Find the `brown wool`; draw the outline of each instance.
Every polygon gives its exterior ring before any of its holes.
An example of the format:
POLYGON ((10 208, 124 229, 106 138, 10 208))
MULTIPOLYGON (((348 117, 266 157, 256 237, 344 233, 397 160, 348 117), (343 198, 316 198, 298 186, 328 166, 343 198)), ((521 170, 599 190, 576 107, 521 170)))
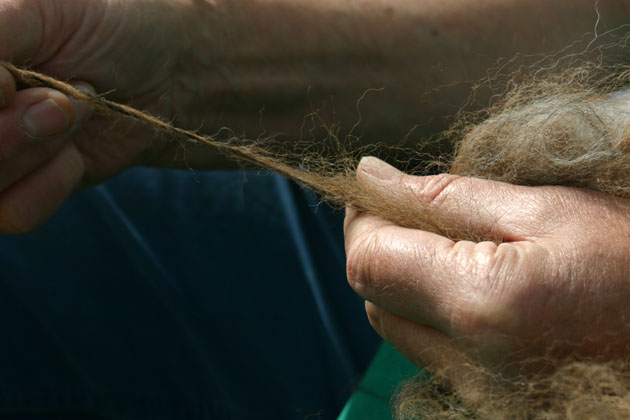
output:
MULTIPOLYGON (((587 188, 624 198, 630 198, 630 93, 624 93, 630 82, 628 68, 606 68, 598 64, 581 63, 579 67, 548 75, 542 81, 538 75, 510 80, 513 88, 487 109, 473 114, 464 115, 442 138, 455 144, 454 158, 439 166, 454 174, 485 178, 519 185, 560 185, 587 188)), ((433 371, 431 380, 415 379, 404 386, 393 402, 396 417, 400 419, 587 419, 598 418, 615 419, 630 418, 630 364, 628 360, 600 361, 557 360, 545 360, 546 365, 557 366, 551 372, 535 375, 530 373, 507 379, 480 368, 466 366, 468 384, 458 384, 457 392, 449 390, 449 385, 459 367, 451 366, 448 371, 433 371)), ((314 152, 265 141, 257 142, 234 138, 222 140, 178 128, 151 115, 101 97, 86 95, 68 84, 38 73, 0 62, 24 86, 53 88, 91 106, 101 115, 117 118, 129 118, 151 127, 161 134, 182 142, 203 143, 235 159, 277 172, 317 192, 327 201, 338 206, 349 204, 359 210, 380 216, 403 226, 436 232, 454 239, 480 240, 448 220, 437 218, 431 207, 423 204, 410 192, 386 203, 374 192, 365 189, 355 178, 358 157, 373 152, 373 148, 352 149, 333 138, 330 147, 314 152)))

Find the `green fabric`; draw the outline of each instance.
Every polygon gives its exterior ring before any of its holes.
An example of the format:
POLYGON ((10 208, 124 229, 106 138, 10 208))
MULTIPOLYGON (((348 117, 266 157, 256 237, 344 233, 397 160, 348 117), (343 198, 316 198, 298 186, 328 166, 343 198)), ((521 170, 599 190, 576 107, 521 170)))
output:
POLYGON ((392 396, 401 383, 422 371, 404 358, 389 344, 383 343, 377 352, 361 382, 350 398, 337 420, 391 420, 391 411, 389 403, 392 396))

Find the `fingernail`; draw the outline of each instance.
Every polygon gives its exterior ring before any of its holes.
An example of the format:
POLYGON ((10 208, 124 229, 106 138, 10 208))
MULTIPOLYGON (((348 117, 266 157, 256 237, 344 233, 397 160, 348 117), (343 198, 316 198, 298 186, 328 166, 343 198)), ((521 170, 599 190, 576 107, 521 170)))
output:
POLYGON ((7 100, 6 95, 2 89, 0 89, 0 108, 2 108, 6 106, 7 104, 7 100))
POLYGON ((30 136, 36 138, 40 138, 52 136, 60 134, 66 131, 70 128, 70 118, 64 110, 52 99, 47 99, 38 103, 29 106, 23 115, 22 120, 23 127, 30 136))
POLYGON ((403 173, 394 167, 375 157, 368 156, 361 159, 358 166, 358 170, 382 181, 389 181, 401 176, 403 173))
MULTIPOLYGON (((74 107, 75 117, 75 124, 79 123, 84 120, 90 117, 94 111, 93 107, 85 103, 70 97, 70 99, 74 107)), ((96 96, 96 92, 94 88, 89 84, 85 82, 77 82, 72 84, 76 89, 89 96, 96 96)))

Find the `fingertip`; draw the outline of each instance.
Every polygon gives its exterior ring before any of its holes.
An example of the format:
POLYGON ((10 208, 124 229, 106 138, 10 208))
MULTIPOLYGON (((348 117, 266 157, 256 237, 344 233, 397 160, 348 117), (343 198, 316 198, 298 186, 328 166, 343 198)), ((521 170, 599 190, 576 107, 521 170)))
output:
POLYGON ((405 174, 391 165, 373 156, 363 156, 361 159, 357 167, 357 176, 359 179, 363 179, 367 178, 373 181, 387 182, 397 179, 405 174))
POLYGON ((366 300, 365 303, 365 309, 368 320, 371 326, 383 340, 395 346, 399 345, 408 337, 401 337, 401 329, 407 329, 408 323, 411 324, 411 321, 406 320, 366 300))
POLYGON ((50 90, 48 95, 63 112, 67 118, 70 124, 74 123, 75 117, 75 109, 74 105, 71 100, 68 96, 56 90, 50 90))
POLYGON ((62 134, 68 131, 74 125, 75 117, 74 105, 70 99, 62 93, 54 90, 47 90, 45 96, 27 106, 22 116, 22 126, 29 137, 36 139, 50 137, 62 134))
POLYGON ((365 309, 368 320, 373 329, 380 334, 381 325, 380 322, 380 313, 382 310, 377 306, 370 302, 366 300, 365 303, 365 309))

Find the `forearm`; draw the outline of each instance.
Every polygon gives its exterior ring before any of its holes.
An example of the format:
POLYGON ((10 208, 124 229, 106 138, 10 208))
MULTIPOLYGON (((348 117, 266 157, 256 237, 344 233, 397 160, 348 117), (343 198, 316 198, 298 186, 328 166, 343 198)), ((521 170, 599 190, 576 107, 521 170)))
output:
MULTIPOLYGON (((282 133, 291 140, 300 137, 305 115, 317 109, 329 123, 339 123, 342 136, 358 121, 357 101, 368 88, 384 88, 378 92, 371 92, 361 103, 361 123, 357 132, 364 142, 398 142, 416 125, 422 127, 414 132, 414 140, 445 128, 445 116, 453 114, 466 101, 472 84, 486 74, 487 69, 496 65, 498 59, 521 54, 549 53, 565 47, 586 33, 592 32, 597 18, 594 2, 587 0, 564 0, 551 3, 541 0, 416 1, 408 0, 326 1, 302 0, 217 0, 213 2, 190 1, 187 26, 190 44, 181 61, 174 98, 197 97, 177 118, 186 127, 202 127, 208 133, 225 126, 250 138, 258 136, 265 127, 267 134, 282 133)), ((624 24, 627 16, 621 1, 600 1, 600 32, 624 24)))

